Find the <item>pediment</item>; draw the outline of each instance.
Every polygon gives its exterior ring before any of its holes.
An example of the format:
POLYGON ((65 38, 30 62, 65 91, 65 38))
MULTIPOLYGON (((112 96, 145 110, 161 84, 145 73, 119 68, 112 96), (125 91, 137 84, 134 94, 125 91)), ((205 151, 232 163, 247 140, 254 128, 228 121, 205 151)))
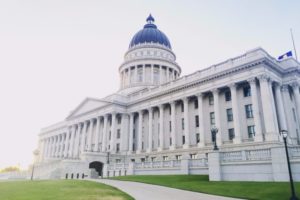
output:
POLYGON ((75 110, 73 110, 67 118, 67 119, 75 117, 88 112, 100 107, 106 106, 106 105, 110 104, 110 102, 98 99, 88 98, 87 98, 80 104, 79 105, 75 110))

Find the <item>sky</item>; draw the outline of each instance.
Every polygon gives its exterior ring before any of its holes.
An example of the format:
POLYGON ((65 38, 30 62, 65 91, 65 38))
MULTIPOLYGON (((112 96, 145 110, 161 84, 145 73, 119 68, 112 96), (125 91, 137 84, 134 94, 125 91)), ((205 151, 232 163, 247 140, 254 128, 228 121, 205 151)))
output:
POLYGON ((82 0, 0 0, 0 169, 10 165, 19 165, 24 169, 33 161, 33 152, 36 148, 40 129, 65 119, 69 113, 87 97, 102 98, 119 90, 119 81, 118 68, 123 61, 123 57, 134 34, 142 28, 148 15, 152 14, 159 29, 167 35, 177 57, 177 61, 182 69, 182 75, 186 75, 242 54, 256 47, 261 47, 275 57, 293 49, 290 32, 292 27, 295 41, 300 58, 300 1, 294 0, 228 0, 224 1, 218 0, 203 1, 199 0, 187 0, 183 1, 175 0, 126 0, 120 1, 82 0))

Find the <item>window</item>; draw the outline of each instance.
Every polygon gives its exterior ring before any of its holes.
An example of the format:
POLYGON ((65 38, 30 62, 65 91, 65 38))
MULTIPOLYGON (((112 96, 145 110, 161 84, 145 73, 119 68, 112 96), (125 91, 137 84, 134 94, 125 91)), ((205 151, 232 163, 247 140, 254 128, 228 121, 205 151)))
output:
POLYGON ((215 116, 214 112, 211 112, 210 115, 210 121, 211 125, 215 125, 215 116))
POLYGON ((120 137, 120 129, 117 129, 117 139, 121 138, 120 137))
POLYGON ((142 68, 138 68, 138 82, 142 82, 143 74, 142 68))
POLYGON ((196 127, 199 127, 199 116, 197 114, 195 117, 195 123, 196 127))
POLYGON ((185 104, 181 103, 181 112, 184 112, 184 105, 185 104))
POLYGON ((214 100, 213 95, 209 95, 208 97, 209 101, 209 105, 213 105, 214 104, 214 100))
POLYGON ((228 122, 233 121, 233 117, 232 108, 230 108, 226 110, 227 116, 227 120, 228 122))
POLYGON ((198 133, 196 133, 196 143, 199 143, 200 141, 200 134, 198 133))
POLYGON ((244 97, 248 97, 251 96, 251 90, 250 86, 245 86, 243 89, 244 97))
POLYGON ((193 159, 197 159, 197 155, 195 154, 190 154, 190 158, 193 159))
POLYGON ((185 144, 185 136, 182 136, 182 144, 185 144))
POLYGON ((141 158, 141 162, 145 162, 145 158, 141 158))
POLYGON ((170 147, 172 144, 172 138, 170 136, 169 141, 170 147))
POLYGON ((248 136, 249 138, 253 138, 255 135, 255 127, 253 124, 252 126, 248 126, 248 136))
POLYGON ((153 162, 156 161, 156 157, 151 157, 151 161, 153 162))
POLYGON ((253 115, 252 104, 247 104, 249 105, 245 105, 246 118, 253 118, 253 115))
POLYGON ((121 163, 121 159, 116 159, 116 163, 121 163))
POLYGON ((225 101, 231 101, 231 92, 230 91, 226 91, 225 94, 225 101))
POLYGON ((168 156, 163 156, 163 161, 167 161, 168 160, 168 156))
POLYGON ((135 150, 135 144, 133 142, 132 149, 134 152, 135 150))
POLYGON ((293 116, 295 123, 296 121, 296 113, 294 108, 292 108, 293 116))
POLYGON ((182 130, 184 130, 184 118, 182 118, 182 130))
POLYGON ((169 130, 171 133, 172 129, 172 124, 170 120, 169 122, 169 130))
POLYGON ((233 140, 233 139, 235 136, 234 128, 230 128, 232 129, 228 129, 229 140, 233 140))
POLYGON ((198 100, 195 100, 194 103, 194 108, 197 109, 198 109, 198 100))
POLYGON ((177 160, 181 160, 182 159, 182 155, 176 155, 175 158, 177 160))
POLYGON ((133 129, 133 138, 135 138, 135 129, 133 129))
POLYGON ((111 131, 109 131, 109 140, 111 140, 111 131))
POLYGON ((117 123, 120 124, 121 124, 121 119, 120 115, 117 119, 117 123))
POLYGON ((142 142, 142 151, 144 148, 144 142, 142 142))

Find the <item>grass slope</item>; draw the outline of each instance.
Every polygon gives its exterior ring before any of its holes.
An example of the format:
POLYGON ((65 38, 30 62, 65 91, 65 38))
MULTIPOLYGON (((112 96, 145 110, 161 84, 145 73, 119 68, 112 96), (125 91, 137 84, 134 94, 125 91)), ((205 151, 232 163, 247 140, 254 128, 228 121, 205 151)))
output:
MULTIPOLYGON (((147 183, 165 186, 192 191, 218 195, 224 196, 233 197, 256 200, 288 200, 290 196, 290 187, 289 183, 285 182, 242 182, 234 181, 211 182, 208 180, 208 176, 200 175, 142 175, 138 176, 130 176, 116 177, 112 179, 132 181, 147 183)), ((295 184, 295 186, 297 192, 297 196, 300 197, 300 184, 299 182, 295 184)))
POLYGON ((130 196, 115 188, 99 183, 87 181, 58 180, 56 181, 14 181, 0 182, 0 200, 101 200, 134 200, 130 196))

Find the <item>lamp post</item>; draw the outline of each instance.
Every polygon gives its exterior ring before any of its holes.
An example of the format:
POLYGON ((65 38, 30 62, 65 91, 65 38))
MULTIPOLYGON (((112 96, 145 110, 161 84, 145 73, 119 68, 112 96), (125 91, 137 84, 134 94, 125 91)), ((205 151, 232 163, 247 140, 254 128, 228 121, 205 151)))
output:
POLYGON ((297 195, 296 197, 294 186, 291 170, 289 158, 289 152, 288 154, 287 144, 286 140, 288 135, 288 131, 286 130, 280 130, 280 133, 283 137, 285 148, 287 161, 289 174, 290 183, 292 195, 290 198, 290 200, 298 200, 297 195))
POLYGON ((213 125, 211 128, 212 137, 213 143, 214 141, 214 146, 213 150, 219 150, 217 146, 216 137, 217 132, 218 134, 218 128, 217 127, 213 125))
POLYGON ((38 154, 39 156, 39 152, 40 151, 36 150, 33 152, 34 158, 34 159, 32 167, 31 180, 33 180, 34 174, 34 168, 35 166, 34 165, 37 159, 38 154))

